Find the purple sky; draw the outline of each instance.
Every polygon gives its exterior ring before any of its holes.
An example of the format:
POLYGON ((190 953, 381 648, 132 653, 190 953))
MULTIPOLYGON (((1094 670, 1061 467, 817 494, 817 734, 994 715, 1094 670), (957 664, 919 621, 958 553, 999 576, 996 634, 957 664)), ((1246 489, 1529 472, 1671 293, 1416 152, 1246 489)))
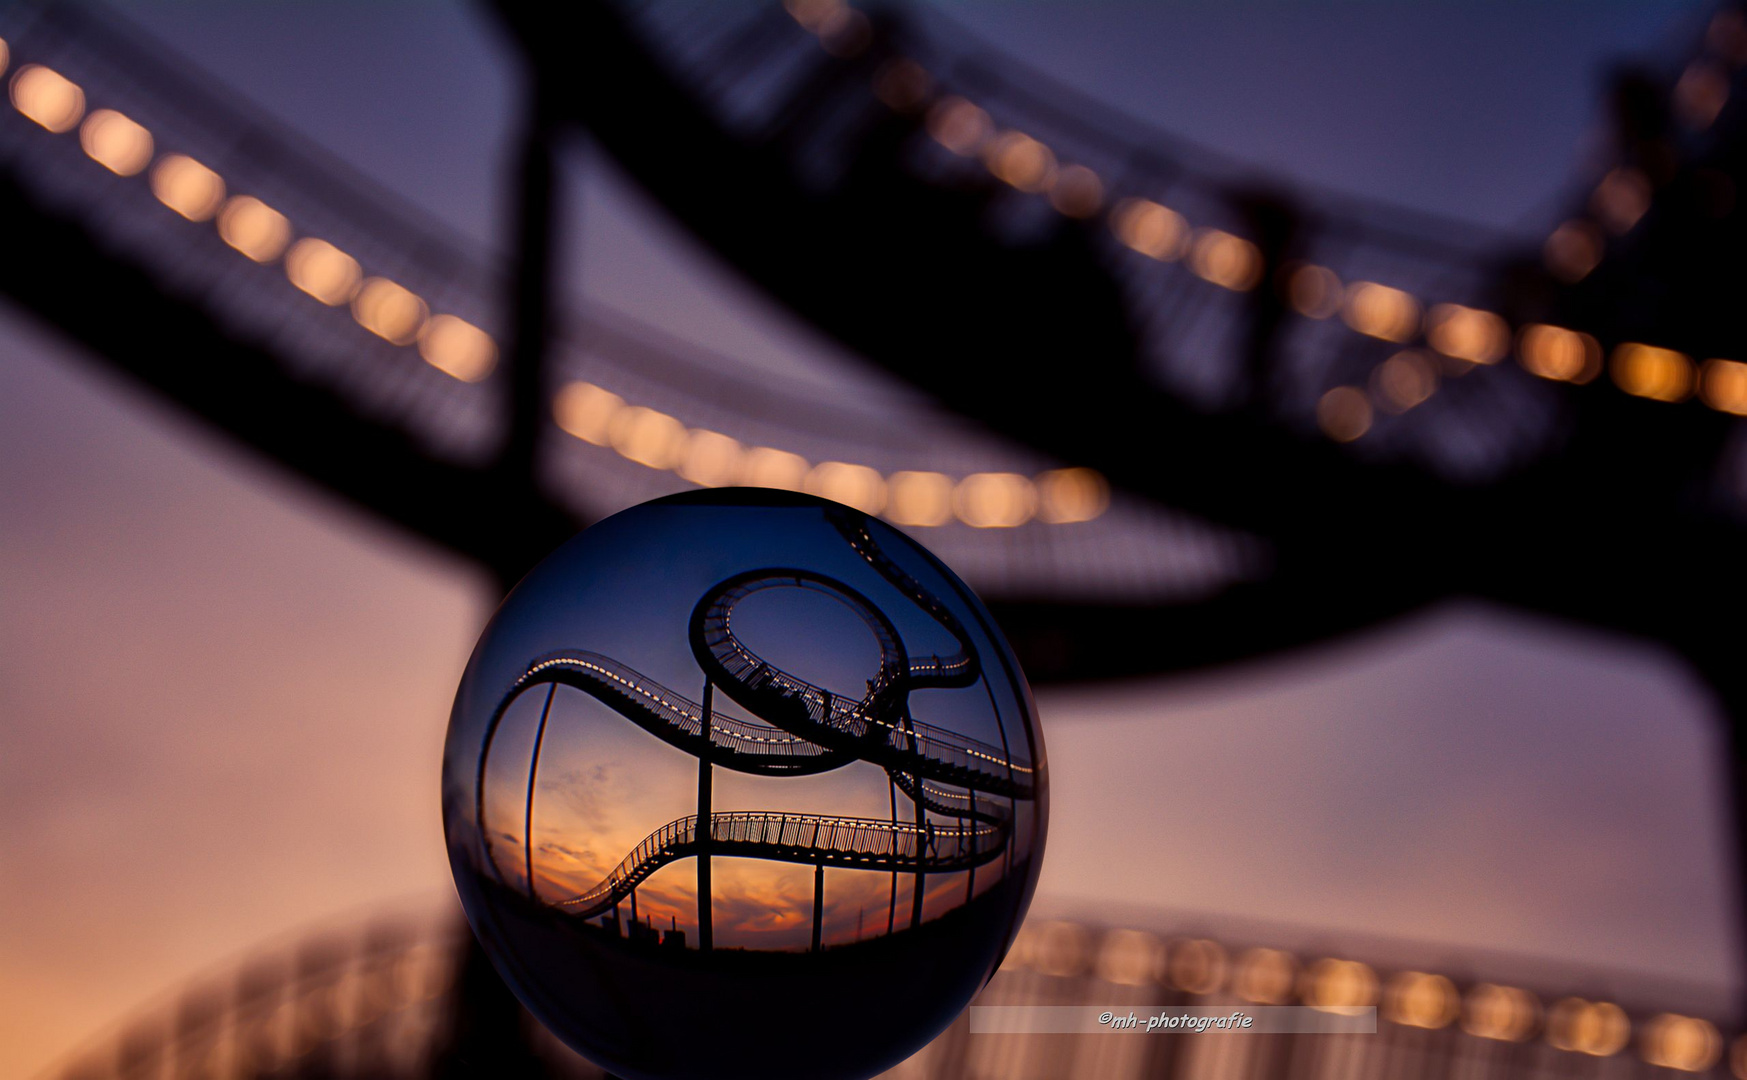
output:
MULTIPOLYGON (((441 903, 449 888, 437 809, 437 767, 450 695, 491 600, 482 576, 351 512, 116 381, 7 307, 0 313, 0 971, 0 1074, 28 1074, 194 974, 297 928, 399 903, 441 903)), ((1700 685, 1656 650, 1476 607, 1457 606, 1351 642, 1200 678, 1040 696, 1057 789, 1043 896, 1070 909, 1147 906, 1374 934, 1523 953, 1727 986, 1735 937, 1714 715, 1700 685)), ((1599 76, 1611 58, 1647 49, 1667 56, 1693 24, 1693 4, 1244 3, 1221 5, 970 4, 952 9, 1005 49, 1161 125, 1300 178, 1496 226, 1539 226, 1574 175, 1598 110, 1599 76)), ((443 5, 174 4, 129 9, 162 37, 289 122, 482 243, 496 244, 514 81, 502 44, 472 11, 443 5)), ((716 348, 834 377, 841 351, 785 319, 594 162, 576 199, 585 229, 570 253, 570 286, 716 348)))

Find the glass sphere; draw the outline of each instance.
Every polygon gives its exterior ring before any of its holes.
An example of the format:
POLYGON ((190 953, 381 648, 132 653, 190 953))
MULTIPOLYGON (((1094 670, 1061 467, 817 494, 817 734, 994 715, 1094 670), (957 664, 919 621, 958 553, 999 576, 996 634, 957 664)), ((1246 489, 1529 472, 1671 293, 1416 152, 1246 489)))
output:
POLYGON ((914 540, 859 511, 808 496, 757 489, 723 489, 657 499, 601 521, 555 552, 518 584, 485 628, 458 689, 443 760, 443 804, 450 861, 468 920, 499 972, 536 1017, 576 1050, 626 1080, 684 1077, 870 1077, 914 1053, 947 1026, 998 967, 1032 896, 1043 851, 1048 804, 1044 749, 1025 678, 989 613, 962 581, 914 540))

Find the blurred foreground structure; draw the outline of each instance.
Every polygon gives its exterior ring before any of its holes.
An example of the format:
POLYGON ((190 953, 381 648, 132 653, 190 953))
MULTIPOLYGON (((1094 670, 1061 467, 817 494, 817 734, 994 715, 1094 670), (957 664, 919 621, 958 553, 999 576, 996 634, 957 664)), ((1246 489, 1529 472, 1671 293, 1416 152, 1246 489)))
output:
MULTIPOLYGON (((1033 919, 978 1003, 1102 1007, 1306 1004, 1328 1009, 1378 1005, 1377 1035, 970 1035, 965 1017, 889 1076, 893 1080, 1126 1080, 1150 1077, 1301 1080, 1365 1076, 1388 1080, 1440 1075, 1478 1080, 1726 1074, 1747 1064, 1747 1041, 1737 1035, 1730 1044, 1712 1019, 1661 1009, 1670 1002, 1634 999, 1633 989, 1593 976, 1526 987, 1506 960, 1507 980, 1483 968, 1448 969, 1399 953, 1387 961, 1288 951, 1256 942, 1174 934, 1166 927, 1139 929, 1033 919)), ((468 997, 478 955, 451 922, 402 920, 348 934, 319 936, 202 983, 157 1014, 136 1019, 111 1044, 92 1050, 59 1075, 66 1080, 165 1080, 196 1077, 333 1078, 519 1075, 582 1079, 604 1076, 517 1012, 482 1013, 468 997)))
MULTIPOLYGON (((1535 252, 1457 226, 1272 182, 1132 123, 981 49, 935 15, 796 0, 786 6, 585 3, 582 32, 556 33, 539 6, 505 3, 496 14, 524 51, 529 73, 516 261, 501 267, 104 17, 65 6, 16 5, 0 17, 0 54, 12 107, 0 116, 0 226, 31 259, 0 260, 0 289, 68 337, 253 448, 389 521, 478 562, 506 584, 577 528, 617 507, 685 486, 742 483, 813 490, 915 529, 987 597, 1037 682, 1182 671, 1326 639, 1465 594, 1670 645, 1709 680, 1729 716, 1739 826, 1747 751, 1740 635, 1718 618, 1747 599, 1740 415, 1747 414, 1747 336, 1733 300, 1747 284, 1737 190, 1747 179, 1747 19, 1725 6, 1679 63, 1617 80, 1613 166, 1585 180, 1535 252), (584 130, 684 224, 784 304, 914 391, 852 404, 763 379, 740 364, 603 311, 561 306, 551 267, 566 152, 584 130)), ((1238 994, 1249 967, 1292 964, 1274 993, 1314 1000, 1325 982, 1384 1005, 1386 1037, 1301 1053, 1288 1042, 1045 1040, 1030 1050, 950 1032, 928 1055, 927 1075, 1421 1075, 1574 1075, 1727 1068, 1723 1018, 1593 1002, 1579 986, 1530 991, 1437 971, 1247 953, 1243 943, 1207 945, 1061 928, 1038 935, 989 990, 990 1000, 1238 994), (1103 1059, 1142 1044, 1165 1058, 1103 1059)), ((351 945, 200 998, 110 1055, 122 1075, 193 1075, 216 1052, 240 1075, 362 1075, 373 1055, 410 1075, 500 1038, 521 1054, 517 1013, 485 974, 456 992, 449 941, 426 932, 351 945)))

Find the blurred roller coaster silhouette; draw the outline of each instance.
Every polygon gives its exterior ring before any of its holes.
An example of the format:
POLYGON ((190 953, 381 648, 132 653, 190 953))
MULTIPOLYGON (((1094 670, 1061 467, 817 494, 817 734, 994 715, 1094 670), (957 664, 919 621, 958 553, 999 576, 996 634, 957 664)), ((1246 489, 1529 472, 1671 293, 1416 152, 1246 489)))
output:
MULTIPOLYGON (((522 144, 514 263, 498 266, 112 17, 65 5, 15 4, 0 14, 0 53, 13 110, 0 116, 0 223, 22 257, 0 260, 0 289, 72 340, 236 438, 404 528, 476 560, 506 584, 578 527, 614 508, 690 484, 752 483, 809 489, 918 529, 982 591, 1035 682, 1192 670, 1330 638, 1459 594, 1658 641, 1679 651, 1718 691, 1739 776, 1747 705, 1735 633, 1717 631, 1746 597, 1739 414, 1747 412, 1740 186, 1747 178, 1747 18, 1725 3, 1679 62, 1615 79, 1612 165, 1578 185, 1541 246, 1269 179, 1116 114, 985 48, 935 13, 811 0, 775 5, 586 2, 559 12, 507 0, 494 8, 532 72, 522 144), (560 305, 551 276, 562 139, 582 128, 684 225, 785 305, 927 399, 889 388, 848 403, 746 374, 740 364, 605 311, 560 305)), ((1634 1039, 1646 1064, 1702 1071, 1720 1062, 1724 1025, 1561 998, 1517 1037, 1485 1034, 1519 999, 1458 981, 1412 983, 1403 1001, 1462 1001, 1460 1022, 1391 1021, 1380 1068, 1508 1075, 1599 1067, 1634 1039)), ((1122 1076, 1092 1045, 1068 1040, 996 1067, 960 1032, 940 1075, 1022 1075, 1038 1060, 1122 1076)), ((1370 1050, 1244 1051, 1237 1074, 1345 1074, 1370 1050)), ((988 992, 1101 994, 1119 984, 1020 959, 988 992)), ((190 1023, 116 1062, 195 1060, 190 1023)), ((238 1074, 315 1075, 317 1059, 274 1052, 238 1074)), ((1176 1051, 1133 1068, 1191 1074, 1200 1052, 1176 1051)), ((216 1012, 229 1032, 256 1023, 241 991, 216 1012)), ((421 1047, 463 1043, 480 1025, 460 1020, 421 1047)), ((1145 976, 1148 992, 1199 985, 1145 976)))

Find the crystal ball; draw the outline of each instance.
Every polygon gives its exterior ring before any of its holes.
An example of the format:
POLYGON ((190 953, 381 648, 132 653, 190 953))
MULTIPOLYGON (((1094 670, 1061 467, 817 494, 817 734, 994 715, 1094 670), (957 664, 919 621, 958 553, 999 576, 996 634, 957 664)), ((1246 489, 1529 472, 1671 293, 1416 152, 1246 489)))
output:
POLYGON ((688 1077, 870 1077, 902 1061, 946 1028, 997 968, 1028 907, 1043 853, 1048 805, 1046 758, 1030 692, 1015 657, 987 610, 960 578, 913 539, 863 512, 809 496, 759 489, 718 489, 656 499, 603 520, 555 551, 513 590, 487 625, 461 678, 442 764, 445 831, 453 875, 471 927, 507 984, 543 1025, 584 1056, 625 1080, 688 1077))

